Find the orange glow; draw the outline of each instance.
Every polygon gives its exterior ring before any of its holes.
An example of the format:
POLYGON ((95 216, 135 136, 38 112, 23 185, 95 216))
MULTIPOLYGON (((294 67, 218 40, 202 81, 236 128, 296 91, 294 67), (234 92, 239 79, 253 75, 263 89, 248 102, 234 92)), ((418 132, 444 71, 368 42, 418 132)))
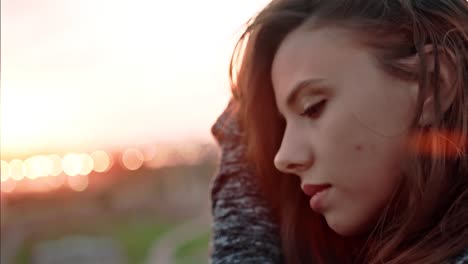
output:
POLYGON ((109 155, 104 151, 99 150, 92 153, 91 154, 91 158, 93 159, 94 167, 94 171, 97 172, 101 172, 99 173, 105 172, 110 169, 111 165, 111 159, 109 155))
POLYGON ((136 149, 127 149, 122 156, 122 163, 125 167, 126 168, 130 170, 135 170, 139 169, 142 165, 144 160, 144 157, 140 150, 136 149))
POLYGON ((15 160, 10 161, 9 166, 10 164, 11 174, 11 178, 17 181, 24 179, 24 178, 27 173, 27 168, 23 161, 18 159, 13 159, 15 160))
POLYGON ((63 171, 62 166, 62 161, 61 157, 55 154, 53 154, 48 156, 50 161, 50 171, 47 173, 51 176, 56 176, 60 175, 63 171))
POLYGON ((84 191, 88 186, 89 182, 88 176, 83 176, 79 175, 75 177, 68 177, 68 184, 71 189, 78 192, 84 191))
POLYGON ((9 164, 5 161, 1 160, 1 181, 2 183, 7 181, 11 176, 11 169, 9 164))
POLYGON ((81 160, 81 165, 82 163, 81 169, 79 173, 81 175, 87 175, 93 170, 94 166, 94 162, 90 155, 86 154, 81 154, 79 156, 81 160))
POLYGON ((63 158, 62 162, 62 166, 64 171, 68 176, 72 176, 72 177, 77 175, 81 172, 82 168, 82 162, 80 157, 78 154, 70 153, 72 154, 68 154, 63 158))
POLYGON ((461 154, 468 146, 468 141, 463 138, 462 134, 450 131, 431 131, 424 133, 418 133, 414 134, 410 141, 409 147, 412 152, 420 154, 429 155, 439 155, 456 156, 461 154))

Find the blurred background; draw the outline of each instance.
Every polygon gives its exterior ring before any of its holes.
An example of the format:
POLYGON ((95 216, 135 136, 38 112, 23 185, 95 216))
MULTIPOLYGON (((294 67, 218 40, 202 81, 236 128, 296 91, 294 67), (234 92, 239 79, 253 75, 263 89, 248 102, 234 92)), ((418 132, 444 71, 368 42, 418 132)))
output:
POLYGON ((1 222, 1 264, 117 263, 208 263, 211 218, 210 217, 209 187, 218 165, 219 149, 210 133, 210 128, 229 100, 228 65, 233 48, 245 21, 267 4, 268 0, 201 0, 195 1, 126 0, 1 0, 1 222))

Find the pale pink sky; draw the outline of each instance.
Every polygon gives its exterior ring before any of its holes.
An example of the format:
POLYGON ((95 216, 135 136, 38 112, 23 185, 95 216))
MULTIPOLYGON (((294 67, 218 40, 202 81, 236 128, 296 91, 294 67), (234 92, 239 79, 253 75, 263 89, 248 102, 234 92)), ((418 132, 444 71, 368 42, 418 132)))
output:
POLYGON ((182 1, 129 0, 1 0, 1 67, 1 153, 18 153, 47 151, 55 149, 92 149, 100 147, 139 144, 163 141, 212 140, 209 128, 228 101, 229 93, 227 74, 229 60, 238 31, 245 21, 268 2, 267 0, 188 0, 182 1))

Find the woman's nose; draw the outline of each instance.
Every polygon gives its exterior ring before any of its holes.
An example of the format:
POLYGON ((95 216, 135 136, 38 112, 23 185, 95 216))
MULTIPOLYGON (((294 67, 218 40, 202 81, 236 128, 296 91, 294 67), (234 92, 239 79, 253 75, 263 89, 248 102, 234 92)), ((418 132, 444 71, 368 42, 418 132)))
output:
POLYGON ((297 174, 302 171, 305 171, 305 167, 304 165, 300 163, 295 163, 284 159, 280 159, 276 158, 275 159, 274 163, 276 168, 280 171, 284 173, 293 174, 297 174))
POLYGON ((298 141, 296 145, 294 142, 290 142, 283 139, 281 146, 274 159, 274 164, 277 169, 282 172, 290 174, 298 174, 309 169, 313 162, 312 150, 307 148, 307 145, 298 141))

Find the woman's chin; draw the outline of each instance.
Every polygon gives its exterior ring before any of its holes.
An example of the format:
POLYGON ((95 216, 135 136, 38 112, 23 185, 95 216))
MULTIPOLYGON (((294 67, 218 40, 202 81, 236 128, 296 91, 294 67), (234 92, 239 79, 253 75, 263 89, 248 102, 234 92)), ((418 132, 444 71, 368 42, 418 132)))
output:
POLYGON ((367 228, 351 222, 347 221, 344 219, 338 219, 330 217, 325 216, 326 221, 328 225, 333 231, 339 235, 346 237, 354 236, 359 235, 366 231, 368 229, 367 228))

